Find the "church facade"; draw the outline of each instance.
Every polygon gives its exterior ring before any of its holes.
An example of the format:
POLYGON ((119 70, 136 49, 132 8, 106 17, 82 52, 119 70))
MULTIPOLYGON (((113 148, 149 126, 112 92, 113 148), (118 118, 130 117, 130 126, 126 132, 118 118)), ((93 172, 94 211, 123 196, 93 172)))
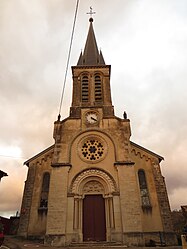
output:
POLYGON ((59 118, 54 124, 54 145, 48 148, 25 162, 28 167, 28 173, 23 196, 18 234, 27 237, 39 237, 44 238, 45 242, 54 246, 63 246, 75 243, 94 242, 107 242, 138 246, 145 245, 152 241, 162 244, 172 245, 176 244, 175 236, 173 232, 170 208, 164 178, 161 173, 160 164, 162 157, 130 141, 131 131, 130 122, 125 113, 123 119, 115 116, 111 98, 110 81, 110 66, 106 65, 102 53, 98 49, 93 27, 93 19, 90 17, 90 25, 84 50, 80 55, 77 65, 72 67, 73 87, 72 102, 69 117, 63 120, 59 118))

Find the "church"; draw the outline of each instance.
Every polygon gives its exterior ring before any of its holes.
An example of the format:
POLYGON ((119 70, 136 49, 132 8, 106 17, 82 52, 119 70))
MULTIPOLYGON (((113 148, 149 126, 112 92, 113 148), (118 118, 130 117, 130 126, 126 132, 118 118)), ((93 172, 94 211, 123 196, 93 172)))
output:
POLYGON ((111 96, 110 80, 111 66, 106 64, 102 52, 98 50, 93 24, 92 16, 89 20, 89 29, 84 49, 81 53, 76 66, 72 66, 72 74, 73 84, 72 101, 68 118, 61 120, 60 114, 54 124, 54 144, 26 161, 25 165, 29 168, 23 195, 18 235, 30 238, 43 238, 46 244, 54 246, 63 246, 86 243, 104 243, 113 244, 117 243, 128 246, 144 246, 152 242, 164 245, 176 245, 176 240, 172 225, 171 214, 165 182, 160 166, 163 157, 131 141, 131 132, 130 121, 124 112, 124 118, 115 117, 111 96))

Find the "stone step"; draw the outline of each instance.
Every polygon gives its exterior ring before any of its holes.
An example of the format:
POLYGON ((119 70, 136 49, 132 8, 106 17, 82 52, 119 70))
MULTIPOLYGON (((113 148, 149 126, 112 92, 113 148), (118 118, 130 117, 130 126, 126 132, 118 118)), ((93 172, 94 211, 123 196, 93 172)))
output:
POLYGON ((66 246, 66 249, 68 248, 69 249, 73 248, 74 249, 88 249, 92 248, 99 249, 101 248, 106 249, 125 249, 128 247, 124 245, 109 245, 111 246, 107 245, 98 245, 100 244, 96 245, 92 246, 94 245, 85 246, 87 245, 82 246, 84 245, 80 245, 72 246, 73 245, 66 246))
POLYGON ((124 245, 119 242, 87 242, 75 243, 73 241, 69 247, 77 248, 81 249, 79 248, 85 248, 83 249, 93 247, 97 248, 95 247, 99 248, 104 247, 105 249, 108 248, 112 248, 110 249, 118 247, 122 248, 126 248, 127 246, 124 245))

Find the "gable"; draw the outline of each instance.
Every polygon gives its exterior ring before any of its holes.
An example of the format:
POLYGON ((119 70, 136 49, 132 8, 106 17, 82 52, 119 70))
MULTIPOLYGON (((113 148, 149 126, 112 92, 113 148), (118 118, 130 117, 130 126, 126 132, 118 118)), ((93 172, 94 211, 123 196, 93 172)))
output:
POLYGON ((134 150, 137 154, 140 153, 142 157, 144 156, 150 158, 148 157, 153 158, 157 158, 159 161, 160 162, 165 159, 161 156, 141 146, 131 141, 130 142, 132 148, 132 152, 134 150))
POLYGON ((46 156, 47 158, 47 156, 52 154, 54 150, 54 145, 51 146, 47 148, 41 152, 32 157, 26 161, 25 160, 24 165, 27 165, 29 168, 29 164, 34 161, 36 160, 36 161, 38 160, 45 159, 46 156))

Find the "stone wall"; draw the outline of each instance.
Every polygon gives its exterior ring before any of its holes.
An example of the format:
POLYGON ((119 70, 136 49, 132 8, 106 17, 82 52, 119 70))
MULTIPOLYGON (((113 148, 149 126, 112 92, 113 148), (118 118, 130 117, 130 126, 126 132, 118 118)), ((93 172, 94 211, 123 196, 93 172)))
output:
POLYGON ((27 237, 29 222, 30 215, 30 211, 32 204, 32 198, 34 185, 35 177, 35 167, 34 165, 30 167, 29 166, 27 178, 25 185, 23 197, 21 209, 19 226, 18 233, 18 235, 27 237))

